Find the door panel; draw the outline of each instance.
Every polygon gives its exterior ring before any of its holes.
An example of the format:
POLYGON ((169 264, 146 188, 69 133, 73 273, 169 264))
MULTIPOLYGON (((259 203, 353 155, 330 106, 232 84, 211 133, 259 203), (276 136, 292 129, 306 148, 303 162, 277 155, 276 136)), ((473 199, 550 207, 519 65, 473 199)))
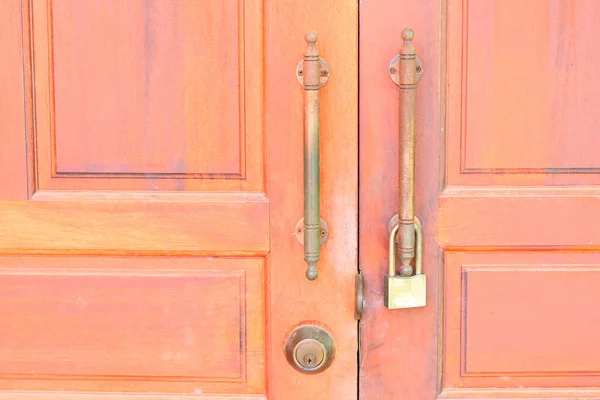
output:
POLYGON ((286 0, 266 2, 268 32, 267 105, 269 112, 267 120, 270 143, 269 152, 271 164, 269 186, 271 224, 278 234, 271 234, 271 250, 267 266, 271 271, 269 285, 271 289, 269 352, 269 393, 276 393, 276 399, 357 399, 357 359, 358 343, 357 324, 354 319, 355 301, 355 277, 357 270, 357 251, 358 219, 358 7, 356 1, 307 1, 286 0), (303 94, 294 72, 306 48, 305 33, 314 29, 318 34, 319 55, 331 66, 330 80, 321 89, 320 111, 321 215, 330 227, 327 240, 321 248, 321 259, 317 265, 319 276, 314 282, 305 278, 306 262, 296 252, 304 252, 294 234, 296 224, 303 215, 303 138, 301 132, 303 124, 303 94), (313 375, 292 373, 281 349, 285 340, 297 325, 321 321, 337 342, 334 364, 322 373, 313 375), (301 128, 292 132, 292 126, 301 128), (280 33, 293 32, 287 36, 280 33))
POLYGON ((599 230, 593 220, 598 210, 597 191, 598 177, 595 156, 600 150, 600 144, 595 138, 597 119, 593 110, 600 99, 597 93, 598 82, 590 64, 600 56, 595 44, 595 19, 600 13, 599 5, 592 1, 478 2, 448 1, 448 38, 447 185, 441 199, 439 241, 444 250, 444 312, 442 319, 445 333, 442 376, 442 397, 452 395, 467 396, 481 394, 476 388, 507 388, 488 397, 506 397, 519 388, 546 388, 542 394, 530 390, 521 396, 563 398, 567 393, 580 398, 597 398, 597 392, 588 390, 599 386, 596 332, 598 328, 596 298, 599 230))
POLYGON ((264 194, 234 195, 202 194, 182 195, 175 193, 158 194, 121 192, 117 193, 96 192, 76 193, 69 192, 57 193, 38 192, 31 198, 31 202, 2 203, 2 219, 0 232, 3 236, 0 249, 25 253, 35 253, 38 249, 47 252, 86 252, 120 253, 127 251, 150 255, 166 251, 170 254, 191 254, 234 256, 264 256, 269 250, 269 203, 264 194), (53 235, 40 235, 40 232, 53 232, 53 235))
MULTIPOLYGON (((1 389, 94 392, 266 393, 265 300, 264 260, 269 251, 269 200, 265 194, 264 131, 262 120, 262 4, 226 1, 202 9, 193 1, 164 2, 126 1, 115 7, 105 2, 41 1, 21 2, 23 30, 31 41, 31 75, 24 78, 33 91, 27 109, 33 113, 28 131, 27 166, 29 201, 2 203, 2 252, 13 255, 3 257, 2 300, 8 322, 2 332, 4 368, 1 372, 1 389), (216 69, 227 78, 208 88, 216 69), (227 27, 223 18, 239 22, 227 27)), ((13 157, 14 169, 22 168, 13 157)))
POLYGON ((38 1, 33 4, 31 25, 25 28, 33 31, 33 51, 35 55, 36 141, 38 160, 38 190, 107 190, 262 191, 264 174, 261 115, 262 41, 263 24, 260 3, 239 1, 216 2, 199 8, 197 2, 131 1, 121 2, 115 7, 100 2, 38 1))
POLYGON ((598 377, 597 306, 599 228, 596 223, 599 210, 597 160, 600 144, 595 138, 597 121, 595 110, 600 99, 594 64, 600 54, 596 45, 596 24, 600 5, 593 1, 445 1, 366 4, 361 5, 361 221, 369 221, 360 234, 361 266, 365 273, 368 307, 361 325, 361 394, 366 398, 447 399, 496 398, 599 398, 600 381, 598 377), (383 307, 383 278, 387 263, 387 222, 397 207, 398 93, 384 69, 400 45, 400 31, 406 26, 414 29, 417 54, 423 61, 423 75, 416 88, 416 214, 423 222, 424 244, 423 270, 427 276, 427 305, 424 309, 388 310, 383 307), (376 40, 381 37, 395 37, 394 46, 376 40))
POLYGON ((2 140, 3 144, 0 148, 0 170, 5 171, 11 170, 12 174, 3 174, 0 186, 0 200, 7 199, 27 199, 27 188, 22 183, 27 181, 26 156, 26 137, 25 133, 27 120, 23 117, 23 113, 26 95, 23 68, 23 62, 26 52, 23 46, 23 34, 20 28, 22 15, 21 10, 21 0, 7 0, 3 5, 2 12, 0 12, 0 24, 10 29, 3 29, 0 35, 3 55, 0 59, 0 87, 4 88, 5 92, 12 95, 0 96, 0 110, 2 110, 2 132, 18 132, 23 134, 3 135, 2 140))
POLYGON ((260 386, 263 379, 264 347, 262 326, 264 318, 263 260, 259 258, 239 259, 212 258, 150 257, 140 260, 129 257, 55 256, 5 256, 0 259, 1 302, 6 305, 4 315, 9 324, 5 324, 0 331, 4 345, 0 355, 2 362, 0 372, 5 380, 13 379, 12 387, 22 389, 86 388, 90 386, 128 391, 132 387, 159 392, 165 381, 173 381, 174 390, 188 391, 192 380, 206 391, 244 392, 260 386), (156 382, 142 382, 150 377, 156 382), (93 383, 80 382, 93 379, 93 383))
MULTIPOLYGON (((247 134, 251 136, 250 145, 260 141, 260 130, 252 126, 258 119, 260 92, 252 89, 260 87, 261 56, 260 47, 262 24, 258 2, 246 5, 244 1, 210 2, 199 8, 195 2, 155 2, 127 1, 108 8, 100 2, 68 2, 55 2, 35 15, 34 20, 42 34, 36 38, 34 52, 43 56, 47 44, 52 73, 48 87, 36 86, 43 91, 49 90, 54 103, 50 119, 61 136, 43 135, 44 148, 53 142, 55 157, 55 174, 132 175, 147 174, 170 175, 207 175, 244 176, 247 134), (151 141, 146 141, 149 126, 156 130, 151 141), (78 119, 70 118, 72 112, 86 117, 78 119), (85 104, 80 101, 81 97, 93 99, 85 104), (101 70, 93 67, 99 64, 105 65, 101 70), (144 120, 147 124, 139 126, 139 120, 144 120)), ((261 156, 257 154, 249 160, 252 165, 261 156)))
POLYGON ((362 2, 360 10, 360 205, 359 264, 364 276, 366 309, 360 322, 360 399, 435 399, 438 364, 438 291, 439 249, 437 241, 438 192, 441 182, 439 159, 442 149, 440 94, 440 76, 442 72, 439 59, 442 17, 438 0, 424 1, 387 0, 375 2, 362 2), (388 222, 398 211, 398 181, 399 101, 398 88, 388 75, 388 65, 402 45, 401 33, 404 28, 411 28, 415 31, 414 43, 418 57, 423 61, 423 74, 416 87, 415 124, 415 214, 421 219, 423 235, 423 270, 427 278, 427 307, 388 311, 383 304, 384 276, 388 270, 388 222))
POLYGON ((7 28, 0 35, 0 81, 9 93, 1 99, 0 154, 0 309, 5 317, 0 325, 0 398, 22 399, 202 398, 237 399, 357 398, 357 325, 353 315, 357 244, 357 6, 349 3, 335 13, 329 1, 299 5, 282 1, 129 0, 116 2, 59 0, 10 1, 1 7, 0 18, 7 28), (294 73, 305 49, 304 34, 313 28, 320 32, 319 50, 335 72, 322 94, 322 216, 329 224, 329 238, 322 250, 319 281, 311 282, 304 277, 303 249, 293 233, 302 213, 303 90, 294 73), (285 361, 284 344, 292 329, 305 322, 323 326, 333 335, 338 353, 331 367, 320 375, 300 374, 285 361), (323 303, 323 292, 336 293, 323 303), (334 98, 355 99, 343 104, 334 98))
POLYGON ((594 38, 600 7, 595 1, 562 2, 558 1, 502 2, 488 0, 482 1, 448 2, 448 18, 452 20, 448 28, 448 186, 472 186, 477 185, 538 187, 564 185, 591 185, 599 183, 596 133, 600 125, 595 115, 596 89, 600 83, 595 67, 600 57, 594 38))
POLYGON ((593 386, 597 384, 600 365, 600 349, 596 344, 600 328, 597 317, 600 307, 596 299, 600 277, 597 253, 571 252, 511 252, 473 253, 447 252, 445 257, 446 273, 445 279, 446 297, 444 306, 446 314, 446 385, 492 387, 509 387, 520 384, 524 386, 593 386))

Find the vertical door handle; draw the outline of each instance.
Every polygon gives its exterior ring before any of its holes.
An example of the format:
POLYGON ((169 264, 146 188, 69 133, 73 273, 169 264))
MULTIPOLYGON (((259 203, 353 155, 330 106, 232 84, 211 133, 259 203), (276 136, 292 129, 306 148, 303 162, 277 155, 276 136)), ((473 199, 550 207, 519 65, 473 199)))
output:
POLYGON ((402 33, 404 44, 399 52, 399 61, 397 70, 399 85, 399 187, 398 218, 399 230, 397 238, 398 242, 398 255, 401 262, 400 275, 405 276, 413 275, 410 263, 415 256, 414 200, 414 188, 415 184, 414 169, 414 154, 415 150, 414 143, 414 124, 416 73, 416 52, 412 41, 414 34, 412 30, 406 28, 402 33))
POLYGON ((422 66, 420 61, 416 56, 416 51, 412 41, 415 33, 410 29, 403 29, 402 34, 403 44, 398 54, 389 65, 389 72, 392 79, 399 87, 399 191, 398 214, 391 218, 388 228, 390 232, 389 248, 389 270, 384 281, 384 303, 387 308, 406 308, 424 306, 426 300, 425 283, 425 276, 421 269, 421 259, 422 245, 420 224, 414 213, 415 169, 415 137, 414 133, 415 123, 415 93, 416 85, 422 72, 422 66), (416 273, 414 276, 411 264, 416 255, 416 273), (395 257, 401 261, 400 271, 396 271, 395 257))
POLYGON ((304 244, 304 258, 308 266, 305 275, 310 280, 315 280, 319 274, 316 265, 320 258, 320 247, 327 237, 328 233, 327 225, 320 217, 320 88, 326 84, 330 75, 329 65, 320 57, 316 44, 318 35, 314 32, 309 32, 305 38, 307 44, 303 59, 298 65, 296 72, 297 77, 304 88, 304 218, 299 221, 296 227, 296 233, 300 242, 304 244))

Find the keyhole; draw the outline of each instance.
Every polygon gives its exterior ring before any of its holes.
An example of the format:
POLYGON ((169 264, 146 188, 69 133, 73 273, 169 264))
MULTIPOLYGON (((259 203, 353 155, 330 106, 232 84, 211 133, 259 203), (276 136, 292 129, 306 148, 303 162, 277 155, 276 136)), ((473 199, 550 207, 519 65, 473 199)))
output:
POLYGON ((309 353, 304 356, 304 361, 306 365, 310 367, 316 360, 316 356, 314 354, 310 353, 309 353))

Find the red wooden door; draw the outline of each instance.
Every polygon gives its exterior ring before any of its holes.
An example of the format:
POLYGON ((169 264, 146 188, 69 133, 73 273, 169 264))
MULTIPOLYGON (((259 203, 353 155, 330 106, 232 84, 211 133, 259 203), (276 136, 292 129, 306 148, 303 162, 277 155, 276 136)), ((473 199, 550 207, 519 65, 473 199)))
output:
POLYGON ((357 5, 348 3, 332 6, 332 1, 239 1, 147 0, 107 1, 53 0, 3 0, 0 6, 0 88, 0 314, 0 399, 94 399, 149 398, 356 399, 357 326, 353 314, 357 245, 357 5), (332 68, 332 76, 322 95, 322 216, 330 227, 315 283, 306 280, 302 248, 293 234, 302 213, 303 90, 294 75, 305 48, 304 33, 313 28, 320 32, 319 49, 332 68), (286 363, 283 344, 292 330, 307 321, 324 327, 333 335, 338 352, 332 366, 320 375, 301 374, 286 363))
POLYGON ((366 308, 361 325, 360 390, 364 399, 600 398, 599 290, 600 232, 598 108, 600 97, 598 30, 600 3, 593 0, 554 1, 480 0, 385 1, 362 2, 360 10, 360 265, 365 277, 366 308), (422 60, 424 73, 416 88, 416 214, 423 223, 424 247, 423 271, 427 276, 427 307, 389 311, 383 307, 383 277, 387 268, 387 222, 397 209, 398 87, 388 78, 387 65, 401 45, 400 33, 404 27, 414 28, 417 53, 422 60))

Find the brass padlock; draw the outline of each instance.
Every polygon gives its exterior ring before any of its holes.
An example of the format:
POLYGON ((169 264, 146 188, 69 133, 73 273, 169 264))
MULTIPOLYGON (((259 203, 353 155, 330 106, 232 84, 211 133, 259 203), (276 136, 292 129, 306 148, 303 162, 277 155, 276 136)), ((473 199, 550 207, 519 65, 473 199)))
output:
POLYGON ((416 236, 415 257, 415 275, 406 277, 396 274, 396 264, 395 239, 400 225, 396 223, 390 231, 389 242, 389 270, 384 279, 384 304, 389 309, 422 307, 426 305, 426 277, 422 272, 422 261, 421 257, 422 251, 422 234, 420 225, 415 217, 414 227, 416 236))

